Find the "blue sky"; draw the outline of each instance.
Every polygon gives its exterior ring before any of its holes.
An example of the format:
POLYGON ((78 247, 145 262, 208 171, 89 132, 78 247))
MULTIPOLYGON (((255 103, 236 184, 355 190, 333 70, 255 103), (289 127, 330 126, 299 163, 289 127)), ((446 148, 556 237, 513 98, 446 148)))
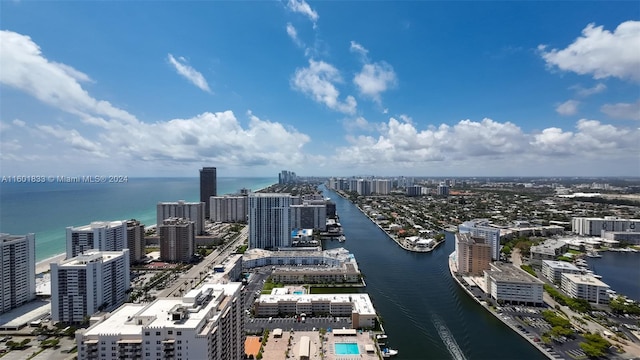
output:
POLYGON ((195 176, 201 166, 217 166, 219 176, 273 176, 285 168, 301 175, 524 176, 640 176, 640 2, 544 2, 319 1, 288 0, 243 2, 221 1, 54 2, 2 1, 0 16, 0 175, 66 175, 195 176))

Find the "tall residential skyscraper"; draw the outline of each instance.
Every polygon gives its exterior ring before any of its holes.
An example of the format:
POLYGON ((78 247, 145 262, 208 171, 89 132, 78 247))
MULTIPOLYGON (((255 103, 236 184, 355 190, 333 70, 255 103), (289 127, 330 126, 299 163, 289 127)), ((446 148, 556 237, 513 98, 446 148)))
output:
POLYGON ((200 171, 200 202, 205 202, 205 218, 210 218, 210 196, 217 196, 217 182, 216 167, 203 167, 200 171))
POLYGON ((481 237, 475 237, 471 234, 467 232, 465 233, 461 232, 456 234, 455 235, 455 244, 458 272, 460 274, 482 275, 484 270, 489 270, 491 261, 491 245, 487 243, 485 239, 481 237))
POLYGON ((171 262, 190 262, 195 252, 195 227, 194 222, 183 218, 170 218, 163 220, 163 224, 158 226, 158 230, 160 241, 160 256, 161 260, 171 262))
POLYGON ((205 227, 205 202, 186 202, 183 200, 176 202, 159 202, 157 205, 157 221, 156 223, 158 226, 163 223, 163 220, 170 218, 184 218, 194 222, 195 226, 196 235, 203 235, 205 227))
POLYGON ((8 311, 34 299, 35 297, 35 234, 31 233, 24 235, 12 235, 4 233, 0 233, 0 280, 3 282, 0 285, 0 314, 8 311))
POLYGON ((288 247, 291 245, 290 226, 290 210, 291 198, 290 194, 274 193, 253 193, 249 195, 249 248, 274 249, 282 247, 288 247))
POLYGON ((491 258, 498 261, 500 253, 500 228, 491 227, 488 219, 475 219, 473 220, 464 222, 457 227, 460 233, 468 232, 472 234, 472 236, 484 238, 486 243, 491 246, 491 258))
POLYGON ((51 313, 53 322, 74 323, 82 323, 85 317, 100 311, 110 311, 118 307, 127 300, 127 291, 130 286, 130 273, 129 250, 125 249, 121 251, 88 251, 78 256, 65 260, 60 263, 51 263, 51 313))
POLYGON ((127 246, 130 252, 130 264, 136 263, 142 260, 145 255, 145 231, 144 224, 142 224, 138 221, 134 219, 126 221, 127 227, 127 246))
POLYGON ((127 247, 127 226, 126 221, 114 221, 110 222, 93 222, 88 225, 77 227, 66 227, 67 234, 66 239, 66 258, 69 259, 74 257, 81 253, 89 250, 112 251, 119 251, 127 247))
POLYGON ((238 222, 247 223, 247 206, 248 200, 247 196, 232 196, 227 195, 221 196, 211 197, 210 212, 210 217, 211 221, 220 222, 238 222))

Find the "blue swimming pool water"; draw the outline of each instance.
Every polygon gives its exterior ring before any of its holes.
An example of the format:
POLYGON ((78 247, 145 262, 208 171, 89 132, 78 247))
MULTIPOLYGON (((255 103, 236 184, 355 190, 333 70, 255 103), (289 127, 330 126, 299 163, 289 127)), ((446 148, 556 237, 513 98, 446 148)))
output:
POLYGON ((336 343, 335 346, 335 354, 338 355, 357 355, 359 354, 359 350, 358 345, 357 343, 336 343))
POLYGON ((299 290, 297 291, 292 292, 297 295, 303 295, 304 293, 304 291, 299 290))

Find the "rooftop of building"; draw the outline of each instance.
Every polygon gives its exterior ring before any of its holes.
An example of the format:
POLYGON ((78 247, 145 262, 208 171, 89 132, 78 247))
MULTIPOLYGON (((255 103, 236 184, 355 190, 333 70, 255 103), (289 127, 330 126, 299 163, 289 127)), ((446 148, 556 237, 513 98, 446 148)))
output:
POLYGON ((542 243, 542 244, 531 246, 530 252, 543 253, 550 253, 555 254, 555 250, 563 247, 567 245, 567 242, 557 239, 549 239, 542 243))
POLYGON ((124 256, 124 251, 107 251, 89 250, 72 258, 61 261, 58 265, 59 267, 76 266, 82 266, 88 263, 100 262, 104 262, 118 258, 124 256))
POLYGON ((178 329, 198 329, 208 320, 219 316, 218 308, 225 300, 227 295, 235 293, 241 285, 240 283, 230 283, 228 284, 205 284, 201 288, 192 290, 181 298, 160 298, 148 304, 135 304, 127 303, 113 312, 105 319, 89 327, 85 332, 84 336, 103 336, 112 334, 131 335, 142 335, 143 329, 149 329, 171 327, 178 329), (185 314, 178 320, 174 320, 174 314, 185 314))
POLYGON ((112 228, 122 226, 126 226, 126 220, 119 220, 115 221, 94 221, 89 224, 76 227, 67 227, 73 231, 91 231, 95 229, 104 228, 112 228))
POLYGON ((158 202, 158 205, 199 205, 204 206, 204 202, 188 202, 184 200, 177 200, 179 201, 171 202, 158 202))
POLYGON ((539 284, 543 284, 543 282, 524 271, 515 267, 511 264, 503 263, 499 262, 491 263, 491 270, 485 272, 492 278, 498 281, 521 283, 539 284))
POLYGON ((558 269, 573 270, 578 271, 581 269, 579 269, 574 265, 570 263, 562 261, 544 260, 543 259, 543 264, 547 264, 550 267, 554 269, 558 269))
POLYGON ((587 285, 610 288, 607 284, 590 274, 573 274, 563 273, 562 276, 568 278, 572 283, 587 285))
POLYGON ((284 294, 262 295, 257 299, 257 302, 262 303, 277 303, 281 301, 296 302, 321 302, 344 303, 351 303, 354 311, 362 315, 375 315, 376 313, 370 298, 368 294, 360 293, 353 293, 351 294, 284 294))
POLYGON ((25 234, 23 235, 14 235, 7 233, 0 233, 0 241, 3 242, 7 242, 24 239, 30 236, 34 236, 34 233, 25 234))
POLYGON ((298 249, 274 251, 254 248, 255 249, 249 249, 244 253, 243 260, 252 260, 260 258, 269 257, 327 257, 336 258, 340 260, 348 261, 354 258, 352 254, 345 248, 340 248, 325 250, 296 250, 298 249))

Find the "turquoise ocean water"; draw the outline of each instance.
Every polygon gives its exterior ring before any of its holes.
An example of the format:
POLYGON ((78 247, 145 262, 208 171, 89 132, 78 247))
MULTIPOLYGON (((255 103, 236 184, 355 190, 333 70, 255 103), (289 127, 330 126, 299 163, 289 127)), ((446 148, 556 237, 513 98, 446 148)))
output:
MULTIPOLYGON (((199 201, 199 178, 129 178, 127 183, 104 184, 88 183, 61 183, 27 184, 6 183, 0 184, 0 233, 23 234, 32 232, 36 234, 36 260, 40 261, 49 257, 65 252, 66 227, 85 225, 93 221, 105 221, 122 220, 136 218, 146 225, 156 224, 156 206, 158 202, 183 200, 190 201, 199 201)), ((217 178, 217 191, 219 195, 239 192, 241 188, 257 190, 277 183, 277 178, 217 178)))

